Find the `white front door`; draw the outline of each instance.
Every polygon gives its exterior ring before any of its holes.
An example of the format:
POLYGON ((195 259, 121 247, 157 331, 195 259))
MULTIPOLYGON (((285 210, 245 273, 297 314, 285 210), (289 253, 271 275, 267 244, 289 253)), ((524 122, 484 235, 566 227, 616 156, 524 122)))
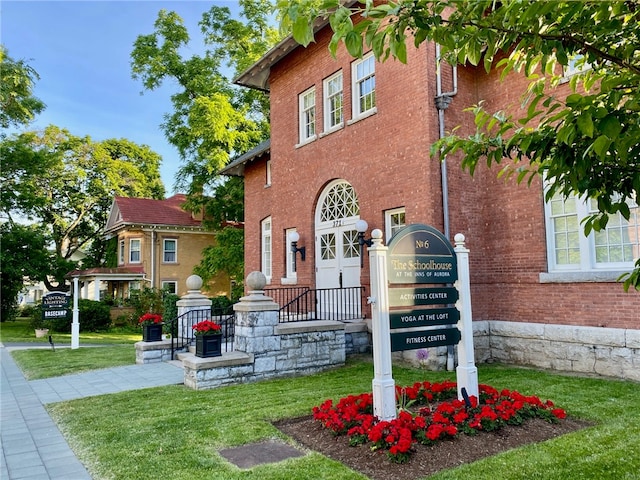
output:
POLYGON ((349 183, 339 180, 331 183, 326 187, 319 199, 316 214, 315 244, 316 252, 316 286, 318 290, 318 306, 320 317, 330 315, 330 319, 361 319, 360 298, 357 291, 347 288, 360 286, 360 260, 358 238, 355 224, 359 217, 359 207, 357 197, 353 188, 349 183), (346 289, 341 291, 328 291, 324 289, 346 289))

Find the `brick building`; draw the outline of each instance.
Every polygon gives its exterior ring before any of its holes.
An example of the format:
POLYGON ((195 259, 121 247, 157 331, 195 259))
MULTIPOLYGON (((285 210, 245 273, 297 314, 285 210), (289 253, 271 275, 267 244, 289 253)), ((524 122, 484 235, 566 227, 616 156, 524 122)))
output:
POLYGON ((588 213, 589 204, 579 199, 544 201, 544 183, 536 178, 529 187, 497 178, 497 172, 479 164, 474 177, 461 170, 459 158, 449 157, 444 165, 429 155, 430 144, 457 125, 463 133, 475 131, 472 115, 462 110, 483 100, 489 110, 519 108, 526 80, 513 74, 506 82, 474 66, 443 67, 438 75, 436 48, 432 43, 409 49, 407 65, 391 60, 378 64, 370 53, 353 60, 341 46, 335 59, 327 51, 331 33, 327 26, 316 33, 316 42, 305 49, 287 37, 235 81, 240 85, 269 92, 271 105, 271 139, 226 166, 222 173, 245 177, 245 271, 262 270, 273 288, 300 286, 319 289, 361 286, 367 291, 369 283, 367 259, 361 269, 355 224, 360 218, 368 221, 367 237, 375 227, 385 232, 386 242, 402 226, 417 223, 432 225, 450 238, 461 231, 470 250, 473 316, 476 327, 477 360, 516 362, 565 370, 590 371, 640 380, 640 295, 636 292, 625 293, 616 278, 631 267, 640 254, 640 217, 637 206, 632 205, 632 219, 612 218, 606 232, 584 237, 579 220, 588 213), (291 254, 290 232, 299 234, 298 247, 305 247, 305 259, 291 254), (451 99, 448 109, 438 100, 451 99), (557 347, 557 354, 544 353, 557 347))
MULTIPOLYGON (((166 289, 181 296, 187 293, 186 280, 193 272, 194 267, 201 261, 203 249, 215 242, 215 233, 204 228, 202 224, 202 218, 182 209, 187 197, 183 194, 177 194, 164 200, 118 197, 114 199, 104 233, 110 238, 116 237, 118 266, 114 268, 96 268, 73 272, 68 276, 79 276, 85 285, 83 298, 99 299, 105 295, 120 299, 129 297, 129 291, 143 287, 166 289)), ((210 296, 229 295, 230 281, 226 275, 220 275, 203 288, 210 296)))

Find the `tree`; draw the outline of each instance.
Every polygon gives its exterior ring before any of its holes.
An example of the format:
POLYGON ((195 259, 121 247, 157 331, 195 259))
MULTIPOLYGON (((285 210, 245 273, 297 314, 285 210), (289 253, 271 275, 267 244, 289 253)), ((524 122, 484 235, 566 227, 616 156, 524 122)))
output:
POLYGON ((40 79, 36 71, 22 60, 17 61, 10 57, 4 46, 0 45, 0 128, 6 129, 12 126, 18 126, 27 124, 34 119, 37 114, 44 110, 45 106, 43 102, 33 95, 33 90, 36 80, 40 79))
POLYGON ((56 279, 58 286, 50 285, 47 274, 40 277, 48 289, 64 289, 64 275, 73 268, 74 254, 91 250, 92 255, 85 264, 101 266, 105 260, 106 250, 102 233, 114 196, 164 198, 164 191, 159 172, 161 157, 146 146, 138 146, 125 139, 94 142, 88 137, 77 137, 55 126, 49 126, 42 132, 27 132, 9 137, 0 142, 0 155, 3 159, 3 168, 0 178, 4 187, 0 199, 0 210, 12 225, 16 223, 14 217, 19 216, 42 225, 48 241, 55 254, 48 274, 56 279))
POLYGON ((0 241, 2 245, 0 262, 1 266, 0 279, 0 320, 5 321, 15 316, 17 296, 23 287, 25 278, 40 278, 48 272, 51 260, 46 249, 46 242, 45 237, 40 227, 36 225, 24 226, 6 222, 0 225, 0 241))
MULTIPOLYGON (((272 6, 268 0, 241 0, 239 4, 245 21, 233 18, 228 7, 214 6, 204 14, 199 24, 207 50, 202 56, 196 55, 186 58, 181 53, 189 44, 190 38, 181 18, 174 12, 161 10, 155 23, 155 33, 137 37, 131 56, 132 77, 140 80, 146 90, 153 90, 169 80, 178 89, 171 97, 174 109, 173 113, 167 114, 161 126, 169 142, 177 148, 182 162, 175 186, 186 190, 188 197, 187 208, 195 211, 203 206, 216 222, 209 221, 209 228, 221 230, 227 221, 242 221, 244 216, 241 180, 221 178, 216 173, 234 157, 247 151, 269 136, 268 111, 268 98, 263 92, 235 87, 230 80, 229 74, 239 74, 260 58, 279 38, 277 30, 269 24, 272 6)), ((218 248, 205 250, 203 265, 214 265, 215 261, 206 257, 224 246, 218 242, 218 248)), ((243 259, 243 250, 230 245, 226 254, 239 255, 234 264, 243 259)), ((234 268, 218 265, 229 274, 234 268)), ((205 278, 213 273, 201 271, 205 278)))
MULTIPOLYGON (((335 54, 338 44, 343 41, 351 56, 362 56, 364 46, 371 48, 378 59, 383 61, 392 56, 405 63, 407 43, 411 40, 416 47, 427 40, 441 44, 443 57, 451 63, 482 65, 487 72, 499 68, 503 79, 513 71, 526 75, 530 83, 523 97, 524 114, 519 118, 504 112, 488 112, 480 104, 469 109, 475 115, 476 133, 465 137, 451 133, 431 147, 432 155, 463 152, 462 166, 472 174, 478 162, 484 160, 490 165, 508 163, 501 170, 502 175, 514 175, 518 182, 542 174, 547 182, 547 200, 556 194, 584 196, 597 201, 597 212, 583 220, 585 234, 605 228, 610 215, 621 214, 628 220, 630 215, 629 205, 635 203, 640 189, 640 30, 640 6, 635 1, 598 1, 572 2, 525 0, 498 2, 491 0, 404 0, 375 4, 371 1, 342 5, 340 1, 278 0, 282 28, 291 30, 295 39, 305 46, 313 40, 313 23, 318 17, 327 18, 334 33, 329 48, 335 54), (570 80, 571 94, 564 98, 555 95, 554 89, 561 80, 560 69, 575 62, 584 71, 570 80), (353 21, 353 14, 361 15, 361 21, 353 21)), ((633 272, 626 275, 625 290, 632 285, 640 291, 640 258, 633 272)))

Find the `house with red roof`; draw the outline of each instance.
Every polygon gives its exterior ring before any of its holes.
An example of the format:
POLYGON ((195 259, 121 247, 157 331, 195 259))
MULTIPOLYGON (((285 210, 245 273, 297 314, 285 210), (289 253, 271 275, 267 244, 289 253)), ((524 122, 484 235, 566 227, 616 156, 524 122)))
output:
MULTIPOLYGON (((193 272, 194 267, 200 262, 203 250, 215 242, 215 233, 204 228, 202 215, 193 214, 183 208, 186 198, 185 194, 178 194, 163 200, 139 198, 115 197, 104 231, 107 238, 117 238, 117 268, 95 268, 69 273, 71 277, 79 276, 84 285, 83 298, 99 299, 105 295, 115 298, 127 298, 130 291, 146 287, 164 289, 182 296, 187 293, 186 280, 193 272)), ((229 294, 230 279, 221 274, 203 287, 204 293, 213 296, 229 294)))

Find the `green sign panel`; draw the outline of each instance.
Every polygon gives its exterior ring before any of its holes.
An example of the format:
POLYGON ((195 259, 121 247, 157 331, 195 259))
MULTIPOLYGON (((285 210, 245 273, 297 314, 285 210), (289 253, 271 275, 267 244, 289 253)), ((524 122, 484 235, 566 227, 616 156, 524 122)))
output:
POLYGON ((43 296, 42 301, 42 320, 48 320, 62 318, 66 317, 67 313, 67 308, 70 303, 70 296, 63 292, 51 292, 43 296))
POLYGON ((435 308, 431 309, 422 309, 398 311, 389 311, 390 329, 417 327, 422 326, 445 325, 454 324, 460 319, 460 312, 455 308, 435 308))
POLYGON ((406 227, 398 232, 389 242, 388 267, 388 280, 390 284, 433 283, 454 283, 457 279, 457 259, 451 243, 438 231, 431 226, 415 224, 406 227))
POLYGON ((444 304, 453 304, 458 300, 459 296, 457 289, 453 287, 435 287, 431 288, 390 288, 388 292, 390 305, 395 306, 433 305, 444 304))
POLYGON ((460 331, 456 328, 444 328, 440 329, 426 330, 419 331, 391 333, 391 352, 450 345, 454 345, 460 342, 461 336, 460 331))

